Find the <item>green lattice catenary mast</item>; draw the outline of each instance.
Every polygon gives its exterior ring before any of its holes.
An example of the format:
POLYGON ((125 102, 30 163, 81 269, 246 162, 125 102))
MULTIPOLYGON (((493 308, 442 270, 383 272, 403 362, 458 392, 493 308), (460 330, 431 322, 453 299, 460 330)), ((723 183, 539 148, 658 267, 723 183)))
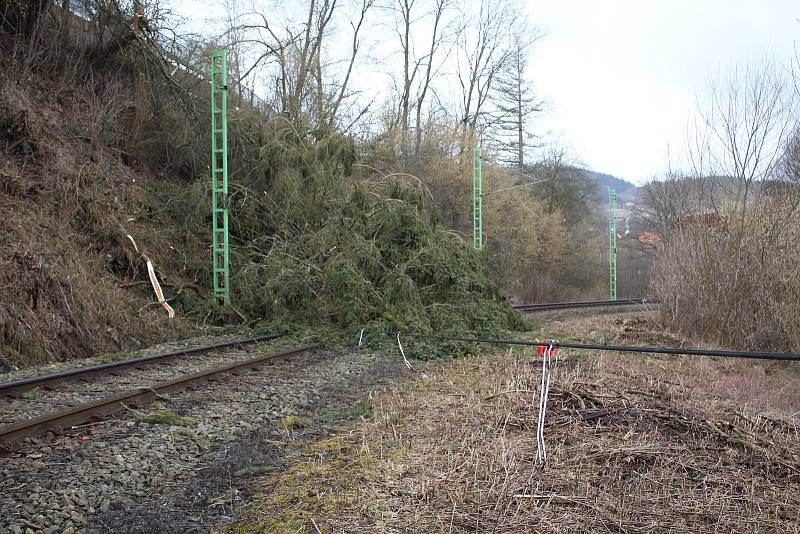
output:
POLYGON ((616 263, 617 258, 616 239, 616 193, 614 189, 609 188, 609 288, 610 300, 616 300, 617 296, 617 282, 616 263))
POLYGON ((228 228, 227 195, 228 190, 227 103, 227 56, 225 51, 215 51, 211 56, 211 131, 212 215, 213 227, 212 231, 213 287, 214 296, 225 305, 230 304, 229 273, 228 228))

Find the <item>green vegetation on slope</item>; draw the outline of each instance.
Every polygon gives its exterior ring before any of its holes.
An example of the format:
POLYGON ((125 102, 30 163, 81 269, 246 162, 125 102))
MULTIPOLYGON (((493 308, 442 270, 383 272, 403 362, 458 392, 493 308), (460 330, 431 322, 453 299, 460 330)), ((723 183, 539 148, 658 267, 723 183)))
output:
POLYGON ((37 65, 7 64, 26 84, 7 81, 0 92, 0 176, 0 283, 6 291, 0 305, 0 366, 5 368, 108 351, 129 350, 141 344, 188 335, 210 325, 236 324, 242 329, 261 321, 290 330, 323 330, 350 337, 361 329, 388 334, 402 327, 427 332, 471 330, 487 334, 514 327, 518 321, 489 275, 486 257, 469 249, 463 238, 438 224, 438 213, 425 188, 416 182, 375 180, 358 174, 356 144, 344 135, 244 109, 231 109, 231 239, 233 303, 245 320, 216 306, 210 298, 210 183, 195 161, 207 150, 208 101, 202 91, 170 97, 159 78, 146 76, 134 50, 111 51, 103 63, 84 51, 72 50, 68 60, 52 58, 37 65), (143 254, 152 260, 166 296, 178 316, 170 321, 153 296, 143 254))
MULTIPOLYGON (((232 284, 234 306, 247 318, 265 318, 290 330, 302 327, 330 327, 349 339, 363 328, 388 334, 403 328, 425 333, 449 331, 492 334, 521 325, 500 290, 491 282, 486 255, 471 250, 460 236, 439 225, 439 213, 424 187, 417 182, 383 181, 352 175, 357 152, 352 140, 332 131, 303 131, 286 123, 274 129, 263 128, 258 164, 238 179, 231 203, 233 275, 232 284)), ((189 211, 208 212, 205 196, 193 196, 191 189, 177 204, 189 211)), ((183 209, 174 213, 178 219, 185 216, 183 209)))

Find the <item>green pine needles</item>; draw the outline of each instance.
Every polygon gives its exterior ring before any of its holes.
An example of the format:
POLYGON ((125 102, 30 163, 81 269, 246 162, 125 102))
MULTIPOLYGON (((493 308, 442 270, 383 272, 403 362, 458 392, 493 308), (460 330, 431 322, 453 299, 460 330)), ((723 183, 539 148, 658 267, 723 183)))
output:
POLYGON ((232 195, 231 221, 249 221, 249 229, 233 222, 233 304, 248 317, 264 317, 292 329, 300 327, 333 327, 344 337, 356 336, 362 328, 387 335, 399 329, 425 333, 472 333, 486 336, 525 326, 511 310, 504 296, 490 280, 485 254, 471 250, 460 236, 438 225, 439 213, 421 184, 353 175, 357 148, 351 139, 335 133, 315 132, 304 136, 288 124, 278 129, 260 150, 262 168, 246 175, 244 186, 251 193, 245 201, 241 195, 232 195))

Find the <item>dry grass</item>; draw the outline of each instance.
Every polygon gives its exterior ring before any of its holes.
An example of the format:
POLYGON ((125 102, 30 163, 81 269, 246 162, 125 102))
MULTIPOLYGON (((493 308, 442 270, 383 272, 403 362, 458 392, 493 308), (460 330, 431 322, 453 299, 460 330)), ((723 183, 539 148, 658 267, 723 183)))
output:
MULTIPOLYGON (((616 354, 600 358, 604 371, 613 374, 645 375, 659 379, 679 387, 697 403, 715 403, 722 399, 732 402, 741 408, 757 411, 768 416, 796 418, 800 413, 800 366, 785 362, 735 359, 676 357, 644 357, 634 354, 616 354)), ((551 323, 548 327, 574 332, 588 332, 608 342, 629 345, 722 348, 730 347, 712 347, 697 341, 666 332, 653 321, 654 314, 641 314, 631 313, 605 317, 569 318, 551 323)))
MULTIPOLYGON (((800 532, 800 437, 792 417, 768 417, 713 395, 716 388, 723 388, 722 376, 737 369, 711 363, 705 375, 687 376, 699 369, 674 358, 639 357, 641 366, 611 354, 564 352, 554 371, 545 433, 549 463, 543 468, 536 464, 536 428, 541 369, 533 353, 515 351, 427 366, 424 377, 374 398, 375 417, 355 431, 312 445, 283 475, 263 481, 269 492, 256 501, 249 520, 238 527, 239 532, 800 532), (703 376, 719 376, 719 386, 701 387, 703 376)), ((626 329, 613 318, 594 319, 593 339, 620 335, 626 329)), ((566 338, 568 331, 588 333, 586 320, 557 324, 566 338)), ((784 365, 782 371, 787 382, 795 377, 784 365)))
MULTIPOLYGON (((142 103, 135 90, 139 83, 122 69, 98 66, 78 51, 70 51, 69 61, 53 65, 43 64, 22 76, 7 53, 0 63, 11 75, 0 87, 0 292, 0 371, 105 352, 133 349, 147 343, 179 337, 200 330, 200 326, 186 319, 188 309, 196 302, 201 309, 204 295, 197 289, 210 259, 202 245, 203 237, 172 221, 175 201, 157 195, 171 181, 147 171, 146 161, 135 163, 128 152, 134 148, 132 103, 142 103), (167 297, 178 312, 178 319, 170 321, 157 303, 150 286, 145 263, 125 235, 130 234, 153 261, 167 297)), ((9 52, 7 40, 0 39, 0 49, 9 52)))

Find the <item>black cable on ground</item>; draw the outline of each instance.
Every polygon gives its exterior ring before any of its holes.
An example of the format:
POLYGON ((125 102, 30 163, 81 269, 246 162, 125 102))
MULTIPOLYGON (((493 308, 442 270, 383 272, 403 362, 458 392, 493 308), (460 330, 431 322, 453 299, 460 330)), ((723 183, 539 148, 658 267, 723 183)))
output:
POLYGON ((636 299, 620 299, 612 300, 590 301, 557 302, 541 303, 516 304, 512 305, 513 309, 526 311, 531 310, 537 310, 562 309, 586 307, 620 306, 627 305, 636 305, 659 304, 661 300, 655 299, 640 298, 636 299))
POLYGON ((400 335, 415 338, 448 341, 470 342, 503 345, 514 345, 561 348, 585 349, 590 350, 602 350, 620 352, 665 354, 756 359, 767 360, 800 361, 800 354, 792 353, 781 353, 692 349, 687 349, 652 347, 643 347, 612 345, 569 343, 557 341, 545 342, 472 338, 449 336, 438 336, 404 333, 400 335))

